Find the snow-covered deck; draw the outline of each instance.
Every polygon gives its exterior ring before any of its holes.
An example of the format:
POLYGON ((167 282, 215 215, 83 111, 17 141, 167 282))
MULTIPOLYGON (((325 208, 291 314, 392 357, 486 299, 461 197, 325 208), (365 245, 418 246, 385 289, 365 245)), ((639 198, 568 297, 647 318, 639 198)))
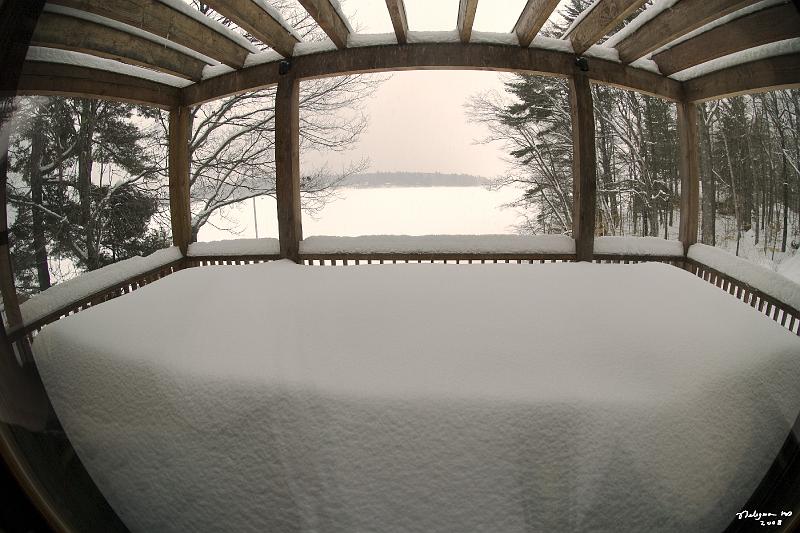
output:
POLYGON ((800 339, 706 282, 675 267, 658 264, 616 265, 577 263, 537 265, 435 265, 320 268, 280 261, 265 264, 185 269, 123 297, 49 325, 34 339, 34 355, 51 400, 77 452, 110 503, 133 531, 238 530, 457 531, 498 530, 720 531, 740 511, 775 457, 800 409, 800 339))

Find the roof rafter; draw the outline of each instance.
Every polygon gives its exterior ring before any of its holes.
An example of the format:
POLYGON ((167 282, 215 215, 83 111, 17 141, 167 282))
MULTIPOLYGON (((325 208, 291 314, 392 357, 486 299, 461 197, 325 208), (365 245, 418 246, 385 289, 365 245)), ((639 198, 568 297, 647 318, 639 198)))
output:
POLYGON ((163 108, 169 108, 178 105, 180 101, 180 89, 153 81, 109 71, 60 63, 33 61, 25 61, 17 90, 18 94, 54 95, 108 99, 138 104, 151 105, 163 108))
POLYGON ((207 25, 157 0, 50 0, 51 3, 89 12, 136 27, 153 34, 167 39, 218 60, 234 68, 242 67, 249 51, 223 34, 216 31, 207 25))
POLYGON ((553 12, 558 4, 560 0, 528 0, 513 29, 514 33, 516 33, 521 46, 525 47, 529 46, 553 12))
POLYGON ((136 35, 94 22, 58 13, 43 12, 39 19, 31 41, 31 46, 40 46, 75 51, 112 59, 161 71, 195 81, 200 80, 206 63, 196 58, 136 35))
POLYGON ((800 88, 800 53, 786 55, 771 57, 730 67, 688 80, 683 83, 686 101, 699 102, 744 94, 789 88, 800 88))
POLYGON ((204 0, 210 7, 235 23, 263 43, 269 46, 285 57, 290 57, 293 53, 294 45, 300 41, 295 35, 278 20, 274 14, 267 11, 251 0, 204 0))
POLYGON ((408 39, 408 26, 404 0, 386 0, 386 3, 397 40, 398 44, 406 44, 408 39))
POLYGON ((351 32, 348 22, 335 6, 331 2, 337 0, 298 0, 303 7, 312 17, 338 48, 342 49, 347 47, 348 38, 351 32))
POLYGON ((753 13, 716 27, 693 38, 689 39, 653 56, 661 72, 667 76, 688 68, 711 60, 754 47, 786 39, 800 37, 800 12, 790 4, 782 4, 753 13))
POLYGON ((621 22, 629 15, 644 4, 646 0, 596 0, 588 13, 572 30, 569 35, 575 55, 581 55, 621 22))
POLYGON ((462 43, 468 43, 470 40, 476 12, 478 0, 460 0, 457 21, 457 27, 460 39, 462 43))
MULTIPOLYGON (((570 76, 574 69, 574 56, 568 53, 545 49, 490 45, 475 43, 427 43, 410 45, 358 47, 318 54, 303 55, 294 58, 292 69, 296 77, 304 79, 369 72, 416 69, 471 69, 530 72, 558 76, 570 76)), ((219 98, 247 91, 262 89, 276 83, 279 78, 279 66, 277 60, 204 80, 182 89, 183 105, 196 105, 219 98)), ((593 82, 613 85, 650 94, 674 101, 682 99, 681 83, 656 73, 593 57, 590 61, 589 76, 593 82)))
POLYGON ((644 24, 633 33, 621 41, 616 47, 619 52, 620 59, 625 63, 630 63, 638 59, 678 38, 715 20, 754 3, 759 0, 682 0, 671 8, 662 12, 644 24))

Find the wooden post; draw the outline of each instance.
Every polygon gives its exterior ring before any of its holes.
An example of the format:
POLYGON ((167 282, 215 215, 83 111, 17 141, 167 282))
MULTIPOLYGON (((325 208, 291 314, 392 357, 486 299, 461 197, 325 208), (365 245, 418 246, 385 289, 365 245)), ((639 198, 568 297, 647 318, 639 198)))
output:
POLYGON ((292 73, 286 73, 279 78, 276 95, 275 110, 276 137, 275 144, 277 213, 280 245, 280 256, 299 263, 299 244, 302 239, 302 228, 299 165, 299 82, 292 73))
POLYGON ((592 262, 595 227, 596 177, 596 157, 594 116, 591 89, 588 74, 577 65, 570 80, 570 97, 572 124, 573 154, 573 234, 576 245, 576 260, 592 262))
POLYGON ((171 108, 169 114, 169 185, 171 222, 174 245, 179 247, 185 257, 192 238, 189 187, 189 140, 191 132, 191 115, 190 108, 185 106, 171 108))
POLYGON ((679 239, 684 244, 684 256, 688 253, 689 247, 697 241, 699 210, 699 153, 698 114, 696 104, 685 102, 677 102, 677 125, 679 140, 679 170, 681 181, 681 193, 679 239))

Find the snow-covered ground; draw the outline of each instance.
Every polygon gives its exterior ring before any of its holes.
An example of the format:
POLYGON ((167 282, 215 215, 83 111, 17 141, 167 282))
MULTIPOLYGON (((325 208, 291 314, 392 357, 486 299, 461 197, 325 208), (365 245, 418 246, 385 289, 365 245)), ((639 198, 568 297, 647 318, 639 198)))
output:
POLYGON ((764 316, 690 273, 662 264, 618 265, 579 264, 505 265, 500 276, 495 265, 393 265, 340 268, 309 267, 280 261, 271 264, 198 268, 180 271, 130 294, 48 325, 33 343, 37 365, 62 424, 95 482, 131 531, 531 531, 644 531, 720 531, 733 519, 773 461, 800 408, 800 340, 764 316))

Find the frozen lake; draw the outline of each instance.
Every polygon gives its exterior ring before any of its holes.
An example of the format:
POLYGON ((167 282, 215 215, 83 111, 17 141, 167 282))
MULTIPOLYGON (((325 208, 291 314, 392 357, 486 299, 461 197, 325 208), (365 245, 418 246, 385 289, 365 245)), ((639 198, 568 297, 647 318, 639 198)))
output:
MULTIPOLYGON (((355 236, 369 234, 399 234, 414 235, 437 234, 504 234, 515 233, 514 226, 520 220, 516 210, 500 207, 519 196, 520 191, 509 188, 493 191, 480 187, 430 187, 408 188, 380 188, 341 189, 335 198, 313 217, 304 212, 303 223, 304 236, 321 235, 355 236)), ((224 216, 216 216, 200 230, 198 241, 255 237, 253 202, 247 201, 241 205, 226 212, 224 216)), ((261 198, 256 201, 259 237, 277 237, 276 205, 273 198, 261 198)))

